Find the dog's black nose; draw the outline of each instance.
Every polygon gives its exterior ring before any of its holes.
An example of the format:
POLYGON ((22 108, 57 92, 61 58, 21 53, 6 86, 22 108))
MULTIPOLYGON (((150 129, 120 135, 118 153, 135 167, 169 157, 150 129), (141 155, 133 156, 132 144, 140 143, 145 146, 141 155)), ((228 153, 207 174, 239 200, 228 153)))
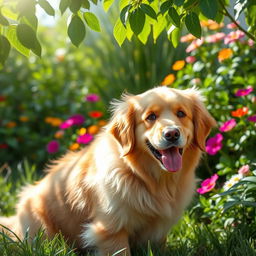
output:
POLYGON ((178 128, 171 128, 167 127, 169 128, 164 129, 163 134, 164 138, 169 142, 173 142, 173 143, 177 141, 180 137, 180 132, 178 128))

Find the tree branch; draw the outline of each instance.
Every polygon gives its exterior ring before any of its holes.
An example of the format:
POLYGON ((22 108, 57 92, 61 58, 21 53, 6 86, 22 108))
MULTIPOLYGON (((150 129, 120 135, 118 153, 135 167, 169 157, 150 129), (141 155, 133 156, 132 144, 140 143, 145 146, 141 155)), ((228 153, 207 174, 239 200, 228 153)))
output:
POLYGON ((244 32, 248 37, 254 41, 256 41, 256 37, 247 31, 242 27, 240 25, 228 11, 222 1, 223 0, 219 0, 220 5, 221 5, 225 12, 224 11, 224 15, 226 15, 239 29, 240 30, 244 32))

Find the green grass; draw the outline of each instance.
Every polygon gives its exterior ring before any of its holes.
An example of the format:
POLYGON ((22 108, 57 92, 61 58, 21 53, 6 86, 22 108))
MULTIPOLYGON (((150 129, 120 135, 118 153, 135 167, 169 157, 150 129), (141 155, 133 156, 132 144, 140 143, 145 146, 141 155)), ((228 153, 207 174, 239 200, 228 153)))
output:
MULTIPOLYGON (((168 248, 164 254, 159 253, 150 247, 132 252, 136 256, 156 256, 160 255, 185 256, 247 256, 256 255, 256 226, 251 224, 243 223, 235 227, 232 226, 227 228, 219 227, 214 223, 206 224, 197 220, 187 211, 180 222, 173 228, 168 237, 168 248)), ((22 241, 18 239, 13 239, 5 234, 0 233, 0 256, 73 256, 80 256, 78 252, 73 248, 69 247, 62 236, 58 235, 52 240, 45 239, 43 235, 43 231, 39 231, 36 237, 31 242, 27 237, 22 241)), ((38 177, 35 166, 30 166, 26 161, 21 165, 14 172, 2 167, 2 173, 0 176, 0 215, 10 215, 14 213, 14 209, 17 198, 17 193, 24 184, 30 183, 38 177)))

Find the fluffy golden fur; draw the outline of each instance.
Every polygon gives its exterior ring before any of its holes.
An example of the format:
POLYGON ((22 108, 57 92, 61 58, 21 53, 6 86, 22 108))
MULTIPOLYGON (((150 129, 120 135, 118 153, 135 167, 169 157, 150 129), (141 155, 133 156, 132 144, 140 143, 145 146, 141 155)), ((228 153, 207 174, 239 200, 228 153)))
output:
POLYGON ((110 255, 125 248, 119 255, 130 255, 130 246, 141 245, 149 241, 161 245, 165 243, 166 237, 172 225, 176 223, 185 207, 189 204, 195 189, 195 169, 199 162, 201 153, 204 149, 206 138, 215 122, 204 106, 199 91, 195 89, 180 90, 163 87, 158 87, 137 95, 125 95, 121 101, 117 101, 112 104, 113 112, 111 120, 90 145, 78 152, 69 152, 49 167, 46 176, 36 184, 25 187, 20 196, 16 215, 9 218, 1 218, 0 223, 11 229, 22 239, 28 228, 31 238, 42 227, 50 238, 60 231, 70 243, 75 242, 76 248, 96 247, 100 255, 110 255))

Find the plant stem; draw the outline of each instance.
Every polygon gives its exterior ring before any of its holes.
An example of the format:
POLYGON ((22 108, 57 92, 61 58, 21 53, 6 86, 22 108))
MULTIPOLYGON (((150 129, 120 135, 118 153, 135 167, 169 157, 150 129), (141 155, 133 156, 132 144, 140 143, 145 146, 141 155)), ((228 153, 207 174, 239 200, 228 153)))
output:
POLYGON ((252 34, 247 31, 242 27, 240 25, 228 11, 225 6, 223 2, 221 1, 223 0, 219 0, 220 5, 221 5, 225 12, 224 11, 224 15, 226 15, 235 25, 236 23, 236 25, 239 29, 240 30, 244 32, 248 37, 254 41, 256 41, 256 37, 252 35, 252 34))

